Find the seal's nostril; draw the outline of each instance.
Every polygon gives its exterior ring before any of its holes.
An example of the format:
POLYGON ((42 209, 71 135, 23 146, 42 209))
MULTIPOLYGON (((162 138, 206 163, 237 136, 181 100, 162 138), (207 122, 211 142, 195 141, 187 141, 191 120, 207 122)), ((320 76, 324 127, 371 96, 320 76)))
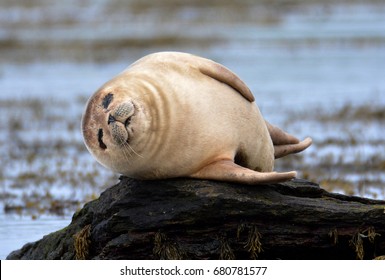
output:
POLYGON ((131 121, 131 117, 127 118, 127 119, 124 124, 126 127, 130 125, 131 121))
POLYGON ((108 120, 108 125, 111 123, 115 122, 116 120, 110 113, 108 120))

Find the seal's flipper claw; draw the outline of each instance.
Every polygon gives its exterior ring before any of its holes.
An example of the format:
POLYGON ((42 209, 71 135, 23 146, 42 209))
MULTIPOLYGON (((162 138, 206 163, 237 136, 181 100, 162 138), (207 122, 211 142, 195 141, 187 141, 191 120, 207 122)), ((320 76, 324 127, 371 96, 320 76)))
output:
POLYGON ((262 184, 275 183, 287 181, 292 179, 296 177, 296 172, 294 171, 282 173, 272 172, 259 172, 249 169, 243 167, 236 164, 230 160, 219 160, 221 161, 216 161, 204 167, 194 174, 190 175, 190 177, 200 179, 216 180, 221 181, 228 181, 236 183, 249 184, 249 185, 258 184, 262 184))

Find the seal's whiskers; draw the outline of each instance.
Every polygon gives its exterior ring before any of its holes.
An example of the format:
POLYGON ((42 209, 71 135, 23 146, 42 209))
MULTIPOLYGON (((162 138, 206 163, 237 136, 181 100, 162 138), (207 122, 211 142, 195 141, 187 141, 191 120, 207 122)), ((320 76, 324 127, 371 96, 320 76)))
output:
POLYGON ((145 158, 143 156, 135 151, 129 143, 125 142, 124 145, 126 147, 134 154, 141 158, 145 158))

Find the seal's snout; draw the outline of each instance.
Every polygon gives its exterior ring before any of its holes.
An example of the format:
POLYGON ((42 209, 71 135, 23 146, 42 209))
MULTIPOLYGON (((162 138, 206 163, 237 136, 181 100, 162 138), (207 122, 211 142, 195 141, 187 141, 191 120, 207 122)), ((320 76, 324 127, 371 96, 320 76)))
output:
POLYGON ((108 123, 111 123, 116 121, 126 124, 127 120, 131 118, 134 115, 135 111, 134 105, 130 102, 125 102, 116 107, 115 110, 112 110, 111 114, 110 114, 108 119, 108 123))
POLYGON ((134 105, 130 102, 125 102, 116 107, 115 109, 111 111, 108 117, 107 122, 108 125, 113 124, 111 125, 116 125, 116 121, 122 124, 126 127, 130 125, 132 117, 135 113, 135 109, 134 105))
MULTIPOLYGON (((130 125, 132 116, 127 117, 125 120, 123 118, 120 122, 124 124, 125 127, 128 127, 130 125)), ((114 123, 118 120, 115 117, 110 114, 108 118, 107 124, 109 125, 114 123)))
POLYGON ((129 140, 132 136, 132 128, 130 128, 131 120, 135 112, 135 108, 132 102, 125 102, 120 104, 114 108, 110 111, 107 119, 107 123, 109 127, 111 134, 112 138, 116 144, 121 146, 126 145, 129 140))

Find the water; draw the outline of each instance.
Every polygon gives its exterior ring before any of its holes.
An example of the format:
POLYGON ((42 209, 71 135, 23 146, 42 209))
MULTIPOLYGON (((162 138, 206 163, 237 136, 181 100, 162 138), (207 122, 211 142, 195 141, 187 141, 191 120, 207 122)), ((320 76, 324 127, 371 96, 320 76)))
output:
POLYGON ((31 221, 31 219, 25 218, 19 216, 15 216, 11 217, 9 216, 7 217, 0 217, 1 225, 0 229, 1 243, 1 259, 5 259, 10 252, 23 246, 27 243, 38 240, 42 238, 49 233, 63 228, 69 224, 68 219, 55 217, 42 217, 35 221, 31 221))
POLYGON ((385 85, 384 73, 385 55, 385 4, 374 2, 326 4, 321 1, 291 1, 292 5, 253 1, 222 1, 211 4, 197 0, 176 5, 174 1, 66 1, 33 0, 27 1, 4 1, 0 10, 0 153, 2 164, 0 171, 0 259, 4 258, 12 251, 68 224, 73 213, 88 201, 97 197, 103 189, 117 182, 118 176, 99 166, 84 148, 80 132, 80 118, 86 99, 101 85, 141 56, 156 51, 173 50, 190 52, 216 60, 236 72, 251 88, 265 118, 301 138, 311 135, 315 144, 301 155, 277 161, 277 170, 298 169, 300 176, 321 183, 323 187, 331 191, 384 199, 385 164, 384 153, 385 137, 384 133, 385 85))

